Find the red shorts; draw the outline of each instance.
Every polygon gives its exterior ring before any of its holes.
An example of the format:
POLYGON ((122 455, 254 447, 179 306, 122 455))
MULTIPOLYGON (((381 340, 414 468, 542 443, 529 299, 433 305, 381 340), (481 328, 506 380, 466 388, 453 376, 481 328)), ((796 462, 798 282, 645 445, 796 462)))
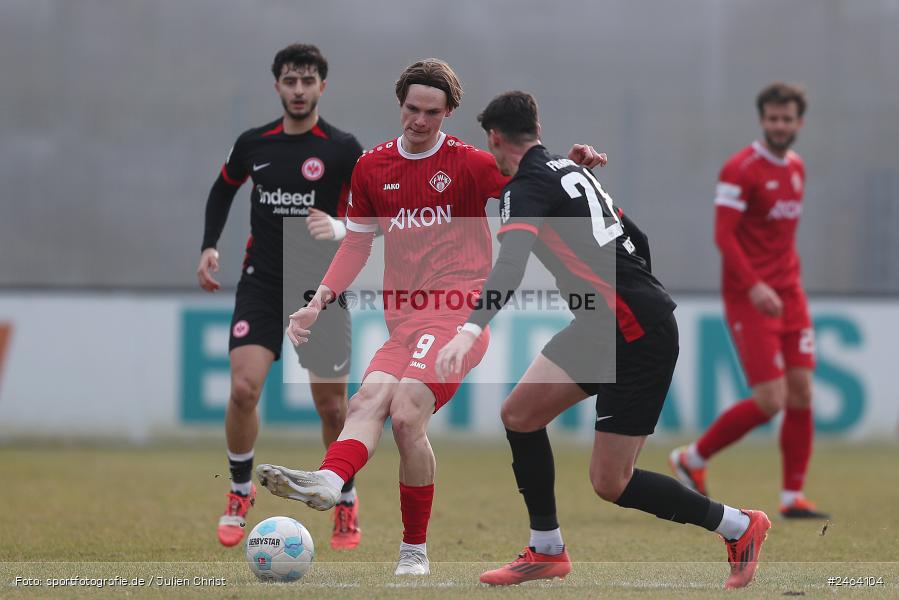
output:
POLYGON ((437 318, 430 316, 426 319, 410 319, 393 330, 389 338, 375 354, 366 370, 363 380, 370 372, 379 371, 392 375, 398 379, 409 378, 421 381, 432 391, 435 397, 434 413, 450 400, 469 371, 479 364, 487 350, 489 342, 489 328, 485 328, 472 347, 464 361, 462 372, 455 380, 440 381, 435 368, 435 363, 438 351, 456 335, 464 322, 464 316, 460 322, 460 314, 447 318, 437 318))
POLYGON ((731 336, 740 358, 747 380, 751 386, 782 377, 788 368, 802 368, 815 369, 815 337, 806 297, 800 287, 777 291, 783 303, 783 314, 779 317, 771 317, 764 315, 752 304, 747 295, 725 295, 725 313, 731 336))

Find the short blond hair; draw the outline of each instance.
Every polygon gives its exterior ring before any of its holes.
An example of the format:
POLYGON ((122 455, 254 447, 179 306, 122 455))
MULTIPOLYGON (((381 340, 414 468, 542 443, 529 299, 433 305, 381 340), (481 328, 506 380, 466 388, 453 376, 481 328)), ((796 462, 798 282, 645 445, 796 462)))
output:
POLYGON ((463 93, 462 85, 453 69, 444 61, 434 58, 428 58, 414 63, 405 69, 396 83, 395 88, 397 98, 401 104, 405 101, 410 85, 419 84, 440 89, 446 94, 447 106, 450 110, 457 108, 460 104, 463 93))

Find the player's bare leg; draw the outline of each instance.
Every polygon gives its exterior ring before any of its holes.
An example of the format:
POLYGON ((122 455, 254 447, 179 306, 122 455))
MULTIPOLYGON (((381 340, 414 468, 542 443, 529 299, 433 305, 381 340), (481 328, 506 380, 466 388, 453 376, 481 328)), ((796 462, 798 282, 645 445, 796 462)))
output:
MULTIPOLYGON (((326 449, 338 438, 345 422, 347 410, 347 385, 348 377, 332 378, 320 377, 310 371, 310 386, 315 406, 322 423, 322 436, 326 449)), ((334 525, 332 530, 331 547, 335 549, 352 549, 358 546, 361 539, 361 530, 358 523, 358 513, 359 505, 353 477, 343 485, 334 514, 334 525)))
POLYGON ((391 401, 390 413, 393 433, 400 455, 400 488, 401 510, 404 527, 403 539, 395 575, 426 575, 430 573, 426 545, 426 534, 433 498, 436 461, 427 436, 427 427, 435 406, 435 395, 425 384, 415 379, 402 378, 391 401))
POLYGON ((253 448, 257 437, 259 424, 257 407, 261 390, 274 358, 274 354, 266 348, 256 345, 246 345, 235 348, 230 352, 231 370, 231 389, 225 419, 225 427, 231 477, 231 486, 225 511, 218 523, 218 539, 224 546, 234 546, 243 538, 246 513, 255 501, 255 487, 252 483, 253 448))
POLYGON ((257 478, 270 492, 278 496, 300 501, 318 510, 328 510, 337 504, 342 486, 361 468, 374 452, 383 430, 383 426, 389 413, 390 402, 398 382, 396 378, 383 372, 372 372, 365 379, 361 387, 350 401, 344 427, 336 442, 332 443, 319 470, 313 471, 296 470, 275 465, 261 464, 256 469, 257 478))
POLYGON ((751 430, 767 422, 785 407, 788 393, 786 377, 779 377, 772 380, 756 384, 752 388, 752 397, 738 403, 722 413, 695 443, 673 450, 669 457, 669 465, 677 479, 686 486, 704 495, 708 495, 706 480, 707 461, 714 455, 740 439, 751 430))
POLYGON ((398 384, 397 378, 390 374, 378 371, 373 371, 366 376, 361 386, 350 402, 344 426, 337 440, 357 439, 362 442, 368 450, 369 457, 373 455, 382 435, 385 421, 389 415, 390 405, 398 384))
POLYGON ((322 432, 322 437, 325 447, 336 441, 343 428, 347 414, 347 397, 348 377, 334 378, 325 378, 309 372, 311 394, 317 412, 321 420, 322 432))
POLYGON ((805 498, 803 492, 804 482, 812 452, 814 429, 812 413, 812 370, 807 368, 789 368, 786 373, 787 391, 786 407, 779 438, 783 468, 780 514, 783 518, 804 519, 823 519, 830 518, 828 514, 817 510, 814 504, 805 498))

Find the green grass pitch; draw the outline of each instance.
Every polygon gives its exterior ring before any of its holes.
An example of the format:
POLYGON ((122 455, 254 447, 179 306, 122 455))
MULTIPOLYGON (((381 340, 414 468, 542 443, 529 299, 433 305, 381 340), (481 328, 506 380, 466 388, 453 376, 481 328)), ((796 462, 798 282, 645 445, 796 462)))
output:
MULTIPOLYGON (((248 520, 248 529, 269 515, 289 515, 306 524, 316 543, 316 565, 302 581, 292 584, 259 584, 245 565, 242 546, 224 549, 216 541, 215 526, 223 505, 229 476, 221 443, 134 447, 6 445, 0 448, 0 472, 7 483, 4 507, 0 514, 0 597, 9 598, 349 598, 554 598, 717 598, 727 572, 725 548, 717 536, 696 528, 663 521, 602 502, 593 493, 586 474, 590 447, 564 444, 556 430, 557 499, 562 529, 575 567, 566 581, 534 582, 508 589, 491 589, 476 582, 479 572, 512 559, 527 541, 527 517, 511 473, 509 451, 504 445, 443 439, 433 442, 438 461, 436 494, 428 541, 433 575, 420 579, 397 579, 392 574, 401 534, 397 478, 398 458, 389 434, 358 479, 363 540, 355 552, 336 552, 329 549, 330 515, 261 492, 248 520), (149 580, 145 587, 15 587, 16 578, 117 577, 149 580), (193 585, 193 577, 225 579, 225 586, 193 585), (187 585, 172 586, 172 578, 187 580, 187 585)), ((824 533, 822 522, 784 522, 776 517, 780 470, 776 442, 750 440, 725 452, 712 463, 708 482, 714 497, 732 505, 767 510, 773 523, 755 582, 740 597, 899 598, 899 453, 895 444, 853 445, 820 442, 816 449, 806 493, 834 516, 824 533), (828 577, 875 577, 884 583, 863 589, 828 585, 828 577)), ((323 449, 304 433, 305 442, 267 441, 264 431, 256 460, 300 467, 316 467, 323 449)), ((665 459, 670 445, 657 442, 646 447, 638 466, 667 473, 665 459)))

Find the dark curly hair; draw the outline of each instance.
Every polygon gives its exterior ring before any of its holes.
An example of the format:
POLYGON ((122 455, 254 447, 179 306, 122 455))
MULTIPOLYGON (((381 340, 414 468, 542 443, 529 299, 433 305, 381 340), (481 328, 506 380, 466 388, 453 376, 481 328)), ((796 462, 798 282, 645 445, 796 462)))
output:
POLYGON ((291 65, 295 67, 299 67, 308 66, 315 67, 322 80, 327 79, 328 65, 327 61, 317 46, 310 44, 302 44, 296 43, 288 46, 279 51, 275 56, 271 69, 276 80, 278 80, 285 65, 291 65))

